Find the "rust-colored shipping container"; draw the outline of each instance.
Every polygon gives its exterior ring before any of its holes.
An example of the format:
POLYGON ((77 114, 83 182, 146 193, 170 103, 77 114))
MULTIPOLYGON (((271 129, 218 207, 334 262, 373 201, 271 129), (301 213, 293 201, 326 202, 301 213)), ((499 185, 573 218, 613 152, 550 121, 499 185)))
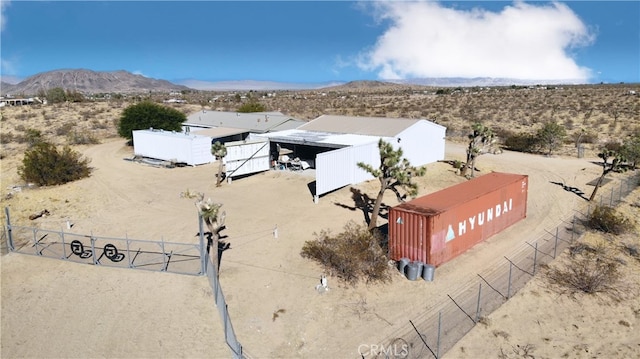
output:
POLYGON ((528 182, 528 176, 524 175, 493 172, 410 201, 391 208, 389 212, 389 250, 391 259, 396 260, 407 258, 436 266, 443 264, 480 242, 499 232, 518 221, 526 217, 528 182))

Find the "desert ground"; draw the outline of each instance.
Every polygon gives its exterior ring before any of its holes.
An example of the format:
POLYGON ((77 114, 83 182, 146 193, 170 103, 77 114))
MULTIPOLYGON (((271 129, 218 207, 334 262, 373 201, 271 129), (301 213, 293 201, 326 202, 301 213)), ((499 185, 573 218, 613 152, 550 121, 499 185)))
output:
MULTIPOLYGON (((161 168, 124 160, 132 157, 132 149, 121 139, 109 139, 100 144, 77 147, 89 159, 94 170, 89 178, 53 188, 26 189, 3 198, 1 206, 10 208, 13 224, 59 229, 69 220, 74 224, 73 232, 104 236, 192 243, 197 241, 197 214, 193 201, 179 196, 186 190, 200 192, 222 204, 227 216, 224 234, 232 247, 222 255, 220 278, 235 331, 247 355, 254 358, 359 358, 362 345, 373 345, 395 335, 408 321, 430 310, 450 292, 477 280, 476 274, 527 241, 534 241, 544 230, 553 228, 586 202, 549 181, 557 181, 583 189, 588 195, 592 187, 585 185, 601 173, 593 158, 549 157, 511 152, 481 156, 477 165, 481 172, 500 171, 530 175, 527 218, 437 269, 434 282, 409 281, 396 271, 390 283, 349 287, 329 276, 329 291, 322 294, 315 290, 323 269, 299 255, 303 244, 324 228, 338 233, 349 220, 364 223, 364 213, 353 203, 352 187, 374 197, 379 183, 372 181, 343 188, 322 196, 316 205, 308 188, 313 179, 312 172, 267 171, 215 187, 216 163, 195 167, 161 168), (47 208, 51 215, 30 221, 27 216, 47 208)), ((89 357, 139 358, 144 357, 230 357, 207 278, 93 266, 10 253, 1 255, 1 354, 2 358, 89 357)), ((543 357, 605 357, 637 357, 640 342, 637 291, 634 299, 613 304, 590 298, 567 298, 545 291, 537 279, 492 315, 487 329, 477 327, 447 357, 499 357, 501 347, 532 344, 543 357), (515 314, 540 303, 545 313, 539 324, 515 314), (586 313, 610 313, 609 325, 586 313), (573 333, 559 314, 570 316, 578 327, 573 333), (510 334, 508 339, 490 333, 498 329, 510 334), (554 333, 545 336, 539 332, 543 325, 554 333), (539 348, 559 344, 562 350, 539 348), (624 318, 629 326, 615 324, 624 318)), ((463 181, 446 162, 430 164, 426 175, 419 179, 420 196, 463 181)), ((2 189, 7 192, 20 183, 16 173, 18 158, 2 159, 2 189)), ((446 159, 464 159, 464 145, 447 141, 446 159)), ((398 203, 390 193, 383 202, 390 207, 398 203)))

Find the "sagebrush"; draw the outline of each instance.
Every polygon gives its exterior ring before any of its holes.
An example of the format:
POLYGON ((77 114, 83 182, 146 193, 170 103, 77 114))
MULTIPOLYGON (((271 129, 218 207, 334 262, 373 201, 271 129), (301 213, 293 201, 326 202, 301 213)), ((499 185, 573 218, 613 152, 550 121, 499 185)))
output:
POLYGON ((559 266, 549 267, 546 273, 547 277, 551 283, 559 286, 571 292, 581 292, 591 294, 601 292, 614 292, 618 289, 618 285, 621 278, 620 263, 605 245, 591 246, 584 243, 578 243, 570 247, 570 255, 568 263, 559 266))
POLYGON ((625 233, 629 231, 634 227, 630 219, 621 214, 613 207, 598 205, 588 217, 587 220, 587 225, 589 228, 607 233, 611 233, 617 235, 625 233))
POLYGON ((89 164, 89 159, 83 158, 81 154, 67 146, 63 147, 60 151, 54 144, 44 141, 36 144, 26 151, 21 165, 18 169, 19 176, 27 183, 32 183, 41 186, 59 185, 90 176, 91 171, 89 164))
POLYGON ((316 234, 316 240, 306 241, 301 252, 302 257, 312 259, 320 263, 330 275, 334 275, 350 284, 355 284, 361 280, 368 282, 387 282, 390 278, 389 259, 381 245, 383 237, 378 231, 370 231, 364 226, 351 221, 345 225, 343 232, 334 235, 328 229, 316 234))

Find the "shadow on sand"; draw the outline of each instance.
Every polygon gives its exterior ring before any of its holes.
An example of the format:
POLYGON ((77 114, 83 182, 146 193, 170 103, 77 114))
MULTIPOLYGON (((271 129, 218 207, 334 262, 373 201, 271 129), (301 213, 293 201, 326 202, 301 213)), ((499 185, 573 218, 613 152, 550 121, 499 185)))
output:
MULTIPOLYGON (((352 206, 346 204, 340 203, 335 203, 335 205, 353 211, 360 210, 362 211, 365 223, 369 224, 371 220, 371 213, 373 209, 376 200, 372 198, 358 189, 352 187, 350 190, 352 194, 351 197, 353 199, 354 205, 352 206)), ((379 217, 386 219, 388 219, 388 206, 381 202, 379 217)))
POLYGON ((588 201, 589 200, 585 195, 583 191, 576 187, 574 187, 568 186, 563 183, 558 182, 550 181, 550 183, 561 186, 564 190, 573 193, 577 195, 583 199, 588 201))

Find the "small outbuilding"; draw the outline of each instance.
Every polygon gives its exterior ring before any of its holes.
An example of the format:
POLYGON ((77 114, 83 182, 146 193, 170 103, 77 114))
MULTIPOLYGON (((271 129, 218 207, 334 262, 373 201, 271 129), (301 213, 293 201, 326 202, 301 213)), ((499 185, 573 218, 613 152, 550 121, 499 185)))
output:
POLYGON ((182 163, 194 166, 210 163, 215 161, 215 157, 211 154, 211 137, 198 135, 191 133, 168 131, 153 129, 147 130, 136 130, 132 131, 135 156, 144 157, 177 163, 182 163))

